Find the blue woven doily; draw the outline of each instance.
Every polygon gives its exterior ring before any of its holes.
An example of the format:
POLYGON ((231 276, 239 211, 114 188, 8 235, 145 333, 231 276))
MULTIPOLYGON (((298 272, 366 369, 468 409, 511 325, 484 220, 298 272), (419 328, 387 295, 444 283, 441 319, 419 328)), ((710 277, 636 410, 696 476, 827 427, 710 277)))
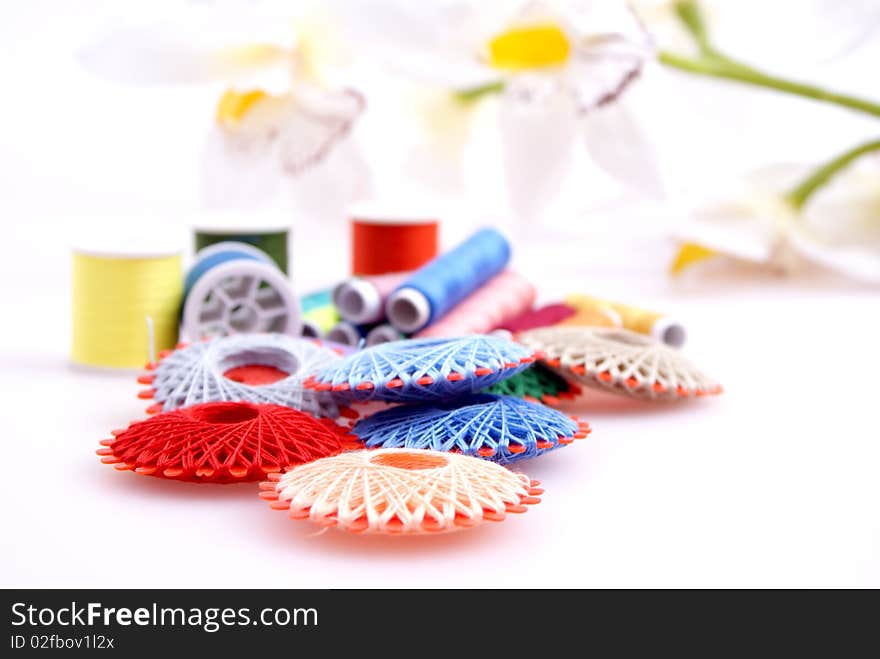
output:
POLYGON ((486 394, 478 394, 447 403, 428 403, 399 406, 376 413, 356 423, 352 432, 365 442, 367 447, 426 449, 457 452, 487 458, 502 464, 533 457, 586 436, 589 426, 544 405, 528 402, 515 397, 486 394))
POLYGON ((489 335, 476 335, 466 337, 446 339, 430 338, 390 342, 365 349, 321 371, 306 382, 306 386, 319 391, 330 391, 339 402, 361 401, 375 399, 396 402, 416 402, 451 399, 475 392, 518 373, 528 367, 535 359, 531 350, 511 341, 489 335))

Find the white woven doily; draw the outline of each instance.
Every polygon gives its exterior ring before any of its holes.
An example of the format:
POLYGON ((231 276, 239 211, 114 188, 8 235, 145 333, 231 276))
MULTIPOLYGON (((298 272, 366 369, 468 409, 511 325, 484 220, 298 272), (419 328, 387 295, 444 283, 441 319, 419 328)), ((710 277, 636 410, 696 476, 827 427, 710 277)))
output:
POLYGON ((531 330, 518 334, 517 340, 542 354, 545 363, 565 376, 587 385, 637 397, 659 399, 672 399, 721 393, 720 385, 693 366, 680 352, 648 336, 618 328, 576 327, 556 326, 531 330))
POLYGON ((147 392, 166 411, 206 402, 229 401, 243 401, 282 405, 320 416, 335 418, 339 415, 339 408, 327 395, 305 389, 303 383, 306 377, 340 359, 336 352, 313 341, 280 334, 240 334, 197 343, 176 350, 161 360, 150 377, 152 389, 147 392), (268 384, 251 385, 231 380, 223 374, 231 368, 254 364, 276 367, 289 375, 285 378, 268 384))

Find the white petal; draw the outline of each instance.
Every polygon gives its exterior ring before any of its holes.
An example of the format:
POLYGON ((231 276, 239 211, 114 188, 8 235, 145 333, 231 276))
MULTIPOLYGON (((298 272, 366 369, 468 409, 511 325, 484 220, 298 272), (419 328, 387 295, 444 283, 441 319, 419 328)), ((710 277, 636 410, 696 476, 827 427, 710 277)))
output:
POLYGON ((809 200, 798 223, 792 239, 795 248, 806 258, 851 277, 872 282, 880 282, 880 162, 866 158, 840 174, 825 188, 819 191, 809 200))
POLYGON ((200 83, 234 79, 271 68, 291 69, 295 36, 293 17, 280 18, 248 17, 235 13, 184 12, 178 20, 121 28, 110 32, 78 52, 78 59, 91 72, 112 81, 140 85, 200 83))
POLYGON ((336 144, 350 132, 355 121, 365 108, 366 102, 364 96, 355 90, 348 89, 338 92, 318 89, 301 85, 292 94, 291 103, 286 112, 279 136, 281 164, 284 171, 290 175, 297 175, 324 159, 336 144))
POLYGON ((623 182, 649 195, 657 197, 663 194, 663 182, 652 143, 643 130, 628 112, 625 100, 595 110, 583 119, 584 139, 588 153, 597 164, 608 173, 623 182))
POLYGON ((564 94, 549 95, 542 103, 501 103, 499 117, 503 141, 503 159, 507 182, 508 192, 514 212, 522 218, 533 218, 545 208, 562 188, 571 168, 576 140, 577 120, 564 94))

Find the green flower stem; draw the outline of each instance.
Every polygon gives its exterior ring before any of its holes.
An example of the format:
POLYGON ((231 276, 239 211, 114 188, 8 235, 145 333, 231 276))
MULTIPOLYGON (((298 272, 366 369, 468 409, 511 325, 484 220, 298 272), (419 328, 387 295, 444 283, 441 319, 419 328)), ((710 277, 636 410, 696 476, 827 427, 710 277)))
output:
POLYGON ((462 102, 468 103, 476 101, 487 95, 501 93, 505 87, 505 83, 502 79, 470 88, 456 91, 454 93, 455 98, 462 102))
POLYGON ((880 140, 874 140, 857 146, 841 154, 821 165, 788 192, 785 197, 795 210, 800 210, 817 190, 821 188, 826 184, 839 172, 844 169, 861 156, 871 152, 880 150, 880 140))
POLYGON ((684 0, 675 4, 674 9, 679 19, 694 38, 700 50, 703 55, 710 55, 715 54, 714 48, 710 44, 708 36, 708 32, 698 3, 692 0, 684 0))
POLYGON ((679 55, 662 50, 659 54, 659 61, 667 66, 696 74, 727 79, 783 92, 841 106, 880 117, 880 104, 853 96, 829 91, 815 85, 793 81, 767 74, 718 54, 706 55, 694 58, 679 55))

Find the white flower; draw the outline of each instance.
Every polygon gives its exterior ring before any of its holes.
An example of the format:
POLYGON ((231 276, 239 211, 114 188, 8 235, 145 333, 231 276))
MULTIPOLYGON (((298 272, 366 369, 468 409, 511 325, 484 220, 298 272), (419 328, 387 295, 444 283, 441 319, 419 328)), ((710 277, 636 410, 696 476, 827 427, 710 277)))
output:
POLYGON ((293 10, 280 3, 259 3, 253 6, 205 5, 176 12, 173 18, 113 30, 80 53, 80 61, 91 71, 111 81, 140 85, 200 84, 221 83, 225 88, 217 101, 214 124, 207 139, 203 171, 204 201, 210 206, 254 206, 289 203, 291 196, 307 209, 339 215, 347 201, 366 196, 370 179, 358 153, 345 139, 366 102, 358 91, 334 85, 335 72, 346 60, 340 41, 325 18, 302 9, 293 10), (331 161, 332 174, 311 171, 331 161), (308 188, 321 187, 320 194, 308 188))
POLYGON ((811 170, 804 165, 776 165, 753 171, 723 195, 691 204, 690 220, 674 233, 681 246, 672 268, 673 273, 679 273, 701 261, 720 256, 761 265, 785 273, 795 273, 808 263, 817 264, 858 280, 880 283, 880 162, 875 158, 867 157, 841 172, 825 187, 815 193, 799 212, 780 191, 789 189, 811 170))
MULTIPOLYGON (((478 171, 481 180, 473 185, 474 197, 483 198, 497 191, 514 214, 523 217, 537 216, 558 194, 575 165, 577 149, 585 145, 599 164, 615 175, 628 176, 630 172, 622 162, 633 163, 629 153, 625 159, 612 143, 621 124, 605 115, 604 130, 588 132, 588 119, 599 116, 598 109, 610 106, 639 75, 652 50, 649 37, 623 0, 568 0, 477 2, 462 0, 435 0, 415 3, 395 0, 365 3, 338 1, 350 20, 354 43, 360 44, 366 57, 379 61, 417 87, 416 102, 408 107, 422 115, 427 129, 414 150, 436 170, 438 161, 447 165, 456 158, 467 158, 467 144, 482 140, 484 149, 492 154, 478 165, 456 164, 468 173, 478 171), (476 102, 486 100, 492 109, 488 116, 476 102), (497 168, 504 179, 496 182, 489 168, 497 168), (497 130, 499 141, 482 133, 497 130), (499 182, 503 190, 488 190, 499 182)), ((407 166, 407 175, 428 168, 407 166)), ((454 180, 456 175, 444 171, 443 180, 454 180)))

